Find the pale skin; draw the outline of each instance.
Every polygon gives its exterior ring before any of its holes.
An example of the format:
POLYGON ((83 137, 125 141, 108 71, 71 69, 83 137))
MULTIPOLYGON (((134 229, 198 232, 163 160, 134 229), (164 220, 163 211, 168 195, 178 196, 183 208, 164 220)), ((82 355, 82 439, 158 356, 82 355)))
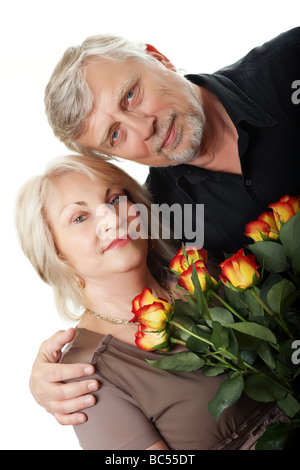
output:
MULTIPOLYGON (((144 285, 152 289, 155 296, 168 296, 163 287, 158 283, 149 270, 146 263, 148 248, 148 237, 133 239, 129 237, 129 225, 137 216, 127 216, 129 208, 134 204, 126 200, 127 210, 126 218, 120 208, 120 196, 124 196, 124 191, 117 186, 108 186, 98 181, 93 181, 85 175, 72 172, 55 178, 52 182, 52 187, 48 194, 46 208, 47 219, 51 229, 59 255, 62 259, 67 260, 83 283, 84 306, 93 311, 99 311, 99 304, 106 315, 127 320, 131 319, 132 299, 143 290, 144 285), (102 204, 113 206, 117 217, 106 217, 102 212, 100 216, 98 208, 102 204), (99 239, 98 233, 102 235, 99 239)), ((78 326, 103 335, 110 334, 122 341, 135 346, 136 325, 122 325, 109 323, 84 313, 78 326)), ((159 441, 150 447, 156 450, 168 449, 163 441, 159 441)))
MULTIPOLYGON (((160 63, 160 68, 131 60, 130 67, 126 67, 126 62, 115 62, 104 65, 99 59, 87 68, 86 80, 94 96, 94 107, 88 121, 87 130, 77 139, 80 144, 147 165, 165 166, 180 163, 169 159, 174 154, 185 154, 191 145, 191 129, 188 124, 189 109, 198 104, 202 108, 205 120, 202 136, 196 149, 187 154, 185 163, 206 168, 210 170, 241 174, 237 142, 237 131, 226 111, 218 99, 208 91, 193 84, 185 85, 186 79, 179 77, 179 83, 173 64, 164 56, 155 50, 155 56, 160 63), (110 73, 113 66, 115 73, 110 73)), ((74 425, 86 420, 86 416, 80 410, 93 405, 95 401, 91 392, 100 386, 95 380, 87 380, 63 385, 61 381, 81 377, 87 377, 93 373, 93 368, 87 364, 66 365, 56 363, 60 356, 62 347, 72 339, 75 333, 72 329, 65 332, 58 332, 42 344, 33 367, 30 382, 31 392, 39 404, 52 413, 60 424, 74 425)))

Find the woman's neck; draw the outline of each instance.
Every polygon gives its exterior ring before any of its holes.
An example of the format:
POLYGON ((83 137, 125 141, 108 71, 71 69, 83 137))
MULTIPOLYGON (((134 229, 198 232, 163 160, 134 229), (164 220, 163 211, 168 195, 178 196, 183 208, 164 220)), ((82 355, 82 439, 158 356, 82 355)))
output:
POLYGON ((133 315, 131 311, 132 305, 132 301, 136 295, 140 294, 145 286, 152 289, 154 295, 157 296, 165 297, 165 291, 158 281, 153 277, 148 268, 143 270, 135 271, 128 273, 124 273, 113 276, 110 276, 109 280, 93 281, 87 281, 84 291, 85 306, 90 310, 108 316, 127 320, 131 319, 133 315))
MULTIPOLYGON (((95 283, 88 282, 84 289, 85 305, 91 311, 107 317, 116 318, 127 321, 133 319, 132 306, 132 302, 135 296, 141 293, 145 287, 151 288, 154 296, 163 298, 171 303, 172 301, 164 286, 157 281, 148 270, 139 274, 135 273, 128 273, 112 278, 106 283, 95 283)), ((137 324, 116 324, 106 320, 85 313, 81 319, 78 327, 93 331, 104 336, 110 334, 115 338, 128 344, 135 346, 135 336, 137 329, 137 324)), ((175 285, 168 283, 169 287, 174 288, 175 285)))

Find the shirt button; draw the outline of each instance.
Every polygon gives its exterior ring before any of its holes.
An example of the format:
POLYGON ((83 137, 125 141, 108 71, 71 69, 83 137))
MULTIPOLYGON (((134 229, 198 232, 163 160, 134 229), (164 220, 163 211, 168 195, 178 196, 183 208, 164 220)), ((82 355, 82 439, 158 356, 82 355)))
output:
POLYGON ((250 179, 246 179, 245 181, 245 185, 249 187, 252 186, 252 180, 250 179))

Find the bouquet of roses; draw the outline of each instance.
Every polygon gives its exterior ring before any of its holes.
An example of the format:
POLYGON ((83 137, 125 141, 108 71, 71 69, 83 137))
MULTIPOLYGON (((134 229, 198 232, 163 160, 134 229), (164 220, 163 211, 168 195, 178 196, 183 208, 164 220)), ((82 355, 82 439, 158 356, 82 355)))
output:
POLYGON ((153 297, 151 289, 147 288, 133 300, 133 321, 140 323, 135 342, 141 349, 169 352, 173 343, 185 345, 184 352, 164 355, 157 360, 148 362, 161 369, 177 371, 193 371, 201 368, 204 376, 214 376, 224 373, 228 376, 209 405, 209 411, 218 420, 223 410, 236 402, 244 391, 252 399, 262 402, 276 402, 278 406, 290 419, 290 423, 278 423, 270 425, 258 442, 256 449, 280 449, 284 447, 294 429, 300 428, 300 328, 299 302, 300 286, 300 224, 299 197, 284 196, 281 200, 269 206, 271 210, 262 214, 257 220, 246 225, 245 232, 254 242, 247 247, 251 254, 245 254, 243 248, 220 264, 221 272, 219 281, 213 278, 207 269, 208 257, 204 249, 194 249, 182 246, 168 268, 178 277, 177 287, 185 300, 173 298, 172 306, 166 300, 153 297))

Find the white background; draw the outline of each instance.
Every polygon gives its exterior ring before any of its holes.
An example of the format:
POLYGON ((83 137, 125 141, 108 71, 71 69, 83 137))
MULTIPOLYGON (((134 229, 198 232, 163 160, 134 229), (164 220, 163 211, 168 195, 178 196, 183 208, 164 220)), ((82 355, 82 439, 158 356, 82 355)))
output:
MULTIPOLYGON (((36 404, 29 391, 28 383, 31 367, 41 342, 59 329, 64 329, 71 325, 62 322, 55 311, 50 288, 42 283, 20 250, 16 237, 13 220, 13 206, 17 191, 26 179, 43 170, 47 160, 69 152, 55 139, 45 117, 43 102, 44 89, 54 66, 68 46, 81 43, 88 36, 101 33, 111 33, 151 43, 172 60, 175 65, 191 73, 210 73, 239 59, 252 48, 291 28, 298 26, 300 15, 300 1, 254 0, 246 2, 231 0, 224 1, 180 0, 106 0, 50 0, 10 0, 0 4, 0 60, 1 68, 0 79, 1 185, 1 262, 1 319, 0 330, 1 389, 0 405, 1 429, 0 448, 9 450, 54 449, 79 449, 72 427, 63 427, 57 424, 53 417, 36 404)), ((120 165, 143 183, 148 171, 146 167, 127 162, 120 165)))

